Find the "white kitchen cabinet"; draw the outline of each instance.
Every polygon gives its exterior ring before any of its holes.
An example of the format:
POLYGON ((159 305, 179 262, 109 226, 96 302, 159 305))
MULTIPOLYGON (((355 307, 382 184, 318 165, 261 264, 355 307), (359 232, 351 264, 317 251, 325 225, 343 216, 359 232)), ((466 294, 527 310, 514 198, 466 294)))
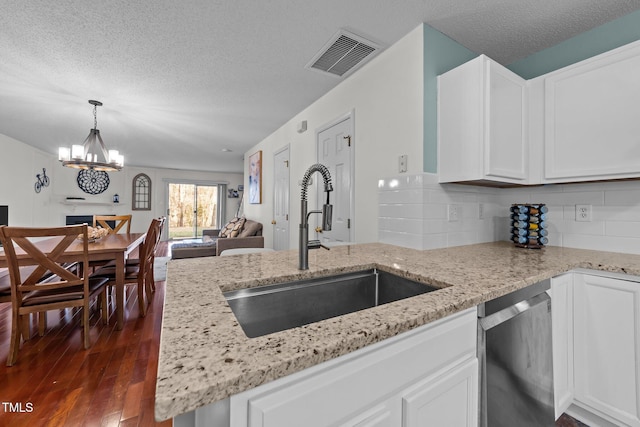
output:
POLYGON ((574 355, 575 403, 580 407, 616 425, 640 426, 640 283, 624 279, 623 275, 618 278, 576 273, 574 277, 574 355))
POLYGON ((640 40, 548 74, 544 76, 544 166, 543 183, 567 182, 640 177, 640 122, 637 111, 640 104, 640 80, 637 73, 640 68, 640 40))
POLYGON ((551 279, 552 315, 552 332, 553 366, 555 415, 556 419, 568 409, 574 398, 573 357, 574 359, 573 348, 573 273, 567 273, 551 279))
POLYGON ((528 149, 525 120, 526 108, 526 81, 517 75, 484 55, 482 55, 438 77, 438 163, 439 183, 474 181, 480 183, 489 183, 526 184, 528 179, 528 149))
POLYGON ((478 422, 478 366, 477 359, 471 359, 437 379, 428 378, 403 395, 403 427, 438 426, 476 426, 478 422))
POLYGON ((476 348, 477 313, 474 307, 345 355, 235 395, 225 401, 197 409, 194 414, 182 417, 180 425, 200 425, 200 420, 215 420, 216 425, 238 427, 314 427, 339 426, 378 427, 432 425, 472 427, 477 425, 478 383, 476 348))

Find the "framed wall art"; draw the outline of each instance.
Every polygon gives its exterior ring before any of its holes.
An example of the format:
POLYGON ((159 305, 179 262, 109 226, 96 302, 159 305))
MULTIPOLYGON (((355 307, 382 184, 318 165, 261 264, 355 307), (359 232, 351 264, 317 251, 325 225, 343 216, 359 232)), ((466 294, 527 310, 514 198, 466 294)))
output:
POLYGON ((141 173, 134 177, 132 184, 132 210, 151 210, 151 180, 148 175, 141 173))
POLYGON ((261 150, 249 156, 249 204, 261 204, 262 189, 261 187, 262 165, 262 152, 261 150))

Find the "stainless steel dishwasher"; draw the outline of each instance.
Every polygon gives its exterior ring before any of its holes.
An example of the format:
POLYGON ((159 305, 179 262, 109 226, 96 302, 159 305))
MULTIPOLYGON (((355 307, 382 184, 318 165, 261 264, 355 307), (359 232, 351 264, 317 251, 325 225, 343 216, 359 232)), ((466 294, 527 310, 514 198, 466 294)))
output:
POLYGON ((551 300, 546 291, 550 289, 550 280, 545 280, 480 305, 478 309, 478 355, 480 366, 480 427, 500 427, 505 426, 533 427, 554 426, 555 419, 554 411, 551 314, 551 300))

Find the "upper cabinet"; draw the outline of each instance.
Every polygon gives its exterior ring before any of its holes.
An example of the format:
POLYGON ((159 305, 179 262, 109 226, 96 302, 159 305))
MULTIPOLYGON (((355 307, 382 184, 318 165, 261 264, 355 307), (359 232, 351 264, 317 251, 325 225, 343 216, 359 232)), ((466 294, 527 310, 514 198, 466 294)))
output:
POLYGON ((525 121, 526 89, 526 81, 486 56, 482 55, 438 77, 438 166, 440 183, 473 181, 495 185, 506 184, 528 184, 528 150, 525 121))
POLYGON ((438 129, 439 182, 460 182, 499 186, 513 184, 539 184, 634 178, 640 178, 640 77, 640 40, 534 79, 526 81, 483 55, 439 76, 438 129))
POLYGON ((543 182, 564 182, 626 178, 640 176, 640 123, 638 111, 640 103, 640 42, 636 42, 553 72, 544 76, 544 169, 543 182))

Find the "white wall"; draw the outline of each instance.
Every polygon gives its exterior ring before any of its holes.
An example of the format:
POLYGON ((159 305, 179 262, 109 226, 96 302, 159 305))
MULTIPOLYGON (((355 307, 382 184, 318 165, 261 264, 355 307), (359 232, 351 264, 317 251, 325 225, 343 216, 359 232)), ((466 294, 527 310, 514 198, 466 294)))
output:
MULTIPOLYGON (((65 215, 119 214, 133 213, 132 232, 145 232, 151 219, 165 214, 165 181, 169 179, 229 182, 229 188, 235 188, 242 183, 243 174, 239 173, 225 173, 190 171, 126 166, 122 171, 109 173, 110 182, 107 191, 98 195, 90 195, 80 190, 77 184, 77 170, 62 167, 56 157, 4 135, 0 134, 0 155, 3 161, 3 166, 0 170, 0 205, 9 205, 9 224, 16 226, 55 226, 64 225, 65 215), (152 211, 132 211, 132 179, 139 173, 146 173, 152 180, 152 211), (40 193, 35 193, 36 174, 41 173, 44 166, 51 185, 42 189, 40 193), (64 203, 68 196, 85 198, 87 202, 105 204, 79 205, 71 205, 64 203), (112 204, 113 196, 116 192, 120 197, 120 204, 112 204)), ((235 213, 239 199, 227 199, 227 218, 231 218, 235 213)))
MULTIPOLYGON (((248 176, 248 156, 259 150, 263 150, 263 202, 259 205, 252 205, 245 202, 245 216, 264 223, 265 247, 273 247, 273 235, 271 221, 273 217, 273 196, 274 176, 273 153, 290 143, 290 248, 297 248, 298 228, 300 221, 300 188, 298 184, 307 168, 316 162, 316 130, 353 110, 355 135, 353 137, 355 157, 355 216, 352 220, 352 225, 355 229, 355 241, 359 243, 378 241, 377 192, 378 179, 397 172, 399 155, 407 154, 409 173, 422 172, 423 141, 423 25, 420 26, 349 77, 335 88, 294 117, 275 132, 245 153, 245 176, 248 176), (308 132, 297 134, 297 124, 304 119, 308 124, 308 132)), ((316 209, 313 205, 314 195, 309 193, 309 210, 316 209)), ((245 178, 245 188, 249 184, 245 178)))

